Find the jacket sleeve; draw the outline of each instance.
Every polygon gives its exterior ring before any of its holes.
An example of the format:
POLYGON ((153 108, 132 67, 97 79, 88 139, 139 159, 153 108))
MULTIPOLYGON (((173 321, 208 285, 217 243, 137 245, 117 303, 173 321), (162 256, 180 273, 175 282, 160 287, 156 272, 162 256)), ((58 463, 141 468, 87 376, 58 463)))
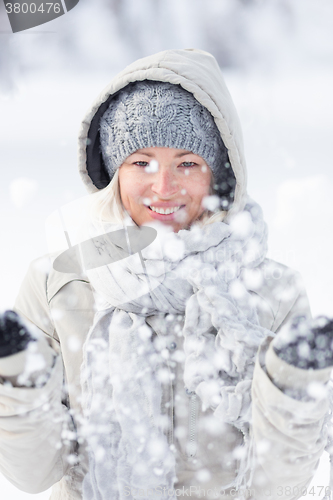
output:
MULTIPOLYGON (((312 372, 295 368, 280 360, 269 346, 273 337, 269 337, 261 346, 255 368, 252 387, 252 430, 256 462, 257 464, 254 475, 253 486, 257 491, 257 498, 274 499, 282 498, 295 499, 303 496, 315 473, 326 444, 327 434, 325 425, 328 409, 328 401, 325 388, 330 376, 331 368, 312 372), (281 383, 277 384, 275 376, 278 372, 281 383), (314 389, 312 393, 306 390, 311 384, 314 389)), ((277 322, 277 333, 282 326, 286 327, 293 317, 299 315, 310 316, 306 293, 294 285, 295 297, 288 296, 292 306, 281 315, 277 322)), ((289 294, 292 287, 289 286, 289 294)))
MULTIPOLYGON (((62 478, 73 461, 75 450, 75 433, 73 423, 67 407, 64 403, 63 382, 64 376, 62 358, 58 348, 58 352, 54 351, 55 361, 48 379, 42 387, 15 387, 4 379, 0 385, 0 469, 9 481, 18 488, 28 493, 38 493, 46 490, 62 478)), ((46 282, 46 274, 42 268, 37 274, 30 269, 23 283, 14 309, 44 332, 50 345, 56 347, 53 341, 53 326, 48 310, 45 290, 46 282)))

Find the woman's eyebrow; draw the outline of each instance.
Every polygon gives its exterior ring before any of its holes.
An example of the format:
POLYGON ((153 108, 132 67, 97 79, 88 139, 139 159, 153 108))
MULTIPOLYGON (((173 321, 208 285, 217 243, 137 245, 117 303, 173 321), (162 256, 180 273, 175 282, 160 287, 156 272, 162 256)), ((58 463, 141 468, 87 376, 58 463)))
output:
POLYGON ((134 153, 132 154, 137 154, 144 155, 150 157, 154 156, 153 154, 145 152, 140 152, 142 151, 138 150, 134 153))
POLYGON ((186 152, 181 152, 176 154, 175 156, 178 157, 184 156, 190 154, 195 154, 190 151, 184 151, 186 152))

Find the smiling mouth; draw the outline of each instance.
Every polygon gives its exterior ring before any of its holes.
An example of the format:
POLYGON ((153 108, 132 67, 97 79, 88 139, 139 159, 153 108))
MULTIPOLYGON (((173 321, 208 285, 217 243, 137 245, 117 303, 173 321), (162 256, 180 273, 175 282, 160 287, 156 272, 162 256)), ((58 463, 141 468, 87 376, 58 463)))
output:
POLYGON ((166 208, 150 206, 148 208, 152 211, 158 213, 158 214, 167 215, 177 212, 179 209, 184 207, 186 205, 179 205, 181 206, 169 207, 166 208))

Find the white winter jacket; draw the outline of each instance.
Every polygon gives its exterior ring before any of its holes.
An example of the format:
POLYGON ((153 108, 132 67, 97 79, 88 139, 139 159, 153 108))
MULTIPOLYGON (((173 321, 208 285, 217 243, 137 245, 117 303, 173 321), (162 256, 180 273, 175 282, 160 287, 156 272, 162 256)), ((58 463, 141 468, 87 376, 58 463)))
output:
MULTIPOLYGON (((23 283, 15 307, 16 311, 44 332, 55 355, 55 361, 50 377, 42 388, 13 387, 3 379, 0 387, 0 467, 5 476, 17 487, 30 493, 40 492, 53 485, 51 500, 77 500, 82 498, 81 491, 82 480, 88 469, 85 443, 76 434, 81 418, 81 399, 80 368, 82 361, 82 348, 94 318, 94 300, 90 282, 82 275, 58 272, 48 265, 48 257, 33 262, 23 283)), ((267 341, 263 346, 256 365, 252 386, 253 411, 251 435, 254 441, 253 476, 252 490, 244 493, 245 497, 260 499, 299 498, 311 480, 326 442, 324 421, 327 410, 327 400, 321 393, 314 399, 306 394, 309 373, 289 366, 275 356, 267 341), (304 398, 293 398, 285 392, 297 386, 304 398), (276 374, 279 374, 279 383, 275 385, 276 374)), ((98 133, 98 122, 114 93, 132 81, 148 79, 180 84, 211 112, 222 135, 237 182, 233 212, 241 211, 246 201, 246 171, 240 126, 237 115, 214 58, 207 53, 193 50, 170 50, 138 61, 124 70, 99 97, 84 120, 80 136, 80 174, 91 193, 105 186, 108 181, 99 150, 98 133)), ((219 498, 235 498, 236 491, 223 488, 235 478, 238 465, 237 454, 242 452, 242 435, 231 426, 220 432, 213 421, 214 433, 201 425, 203 415, 200 408, 195 408, 195 415, 191 415, 191 402, 181 391, 181 375, 176 370, 174 386, 165 390, 164 400, 172 402, 174 418, 183 432, 174 437, 177 450, 177 496, 193 496, 219 498), (189 443, 195 446, 195 452, 188 453, 189 443)), ((259 269, 263 278, 262 283, 250 291, 257 308, 260 324, 276 333, 296 315, 310 315, 308 301, 297 274, 284 266, 266 259, 259 269)), ((327 382, 329 370, 320 370, 311 376, 318 382, 327 382)), ((151 324, 158 334, 158 325, 151 324)))

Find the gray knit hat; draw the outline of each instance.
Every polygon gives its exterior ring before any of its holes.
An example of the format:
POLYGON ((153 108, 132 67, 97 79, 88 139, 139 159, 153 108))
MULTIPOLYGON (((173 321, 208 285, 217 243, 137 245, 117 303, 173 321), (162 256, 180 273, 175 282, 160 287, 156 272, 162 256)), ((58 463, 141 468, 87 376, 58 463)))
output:
POLYGON ((100 134, 101 150, 106 168, 111 178, 127 157, 139 149, 151 147, 168 147, 188 150, 202 157, 213 172, 217 191, 220 196, 229 195, 235 185, 233 172, 229 164, 228 153, 212 116, 209 111, 196 100, 193 95, 180 86, 164 82, 150 81, 145 80, 129 84, 115 95, 100 121, 100 134))

